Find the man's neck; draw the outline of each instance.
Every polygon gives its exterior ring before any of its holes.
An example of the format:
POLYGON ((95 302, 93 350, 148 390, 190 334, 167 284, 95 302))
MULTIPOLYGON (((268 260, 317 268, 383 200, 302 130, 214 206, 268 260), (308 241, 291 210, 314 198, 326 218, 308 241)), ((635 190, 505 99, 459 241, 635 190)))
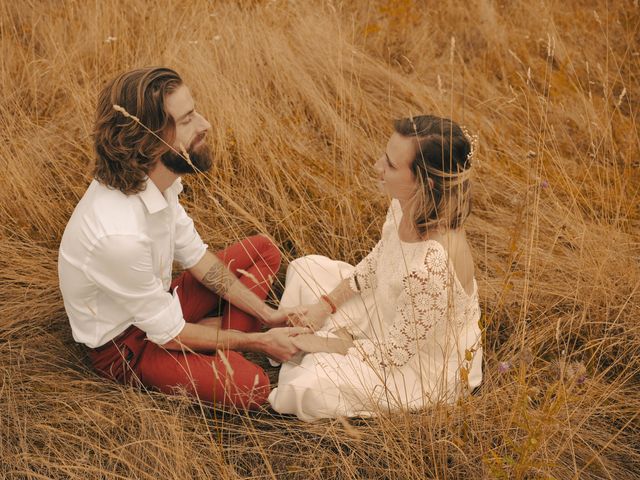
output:
POLYGON ((148 176, 154 183, 160 192, 164 192, 167 188, 171 186, 179 176, 171 171, 159 160, 157 160, 156 164, 150 171, 148 176))

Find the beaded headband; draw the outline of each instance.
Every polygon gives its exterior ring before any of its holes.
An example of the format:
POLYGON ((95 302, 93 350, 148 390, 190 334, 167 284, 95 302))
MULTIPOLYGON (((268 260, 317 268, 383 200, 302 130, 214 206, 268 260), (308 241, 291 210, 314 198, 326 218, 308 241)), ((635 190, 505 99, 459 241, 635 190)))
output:
POLYGON ((473 166, 475 162, 475 155, 477 150, 478 142, 478 135, 472 134, 469 131, 465 126, 460 126, 463 133, 470 145, 470 150, 465 161, 469 164, 469 168, 473 166))
POLYGON ((470 179, 477 163, 476 155, 478 143, 478 135, 472 134, 469 131, 465 126, 460 126, 461 129, 466 140, 469 142, 470 148, 469 152, 464 163, 465 169, 454 172, 444 172, 427 165, 426 169, 428 173, 442 178, 447 182, 449 186, 454 186, 460 184, 469 179, 470 179))

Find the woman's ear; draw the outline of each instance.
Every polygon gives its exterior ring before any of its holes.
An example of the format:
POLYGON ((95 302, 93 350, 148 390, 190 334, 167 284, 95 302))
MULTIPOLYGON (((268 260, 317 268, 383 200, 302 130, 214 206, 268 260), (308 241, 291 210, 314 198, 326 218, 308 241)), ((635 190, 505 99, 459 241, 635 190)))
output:
POLYGON ((432 178, 428 178, 427 180, 429 188, 429 189, 433 189, 435 184, 434 185, 434 180, 432 178))

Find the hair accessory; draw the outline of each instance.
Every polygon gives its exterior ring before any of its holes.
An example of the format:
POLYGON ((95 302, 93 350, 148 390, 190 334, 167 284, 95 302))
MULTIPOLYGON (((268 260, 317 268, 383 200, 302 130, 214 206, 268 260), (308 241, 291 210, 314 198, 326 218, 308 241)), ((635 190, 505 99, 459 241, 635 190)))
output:
POLYGON ((477 150, 478 142, 478 135, 472 134, 469 131, 465 126, 460 126, 463 133, 470 145, 470 150, 467 156, 466 162, 471 166, 475 165, 476 158, 475 160, 475 155, 477 150))

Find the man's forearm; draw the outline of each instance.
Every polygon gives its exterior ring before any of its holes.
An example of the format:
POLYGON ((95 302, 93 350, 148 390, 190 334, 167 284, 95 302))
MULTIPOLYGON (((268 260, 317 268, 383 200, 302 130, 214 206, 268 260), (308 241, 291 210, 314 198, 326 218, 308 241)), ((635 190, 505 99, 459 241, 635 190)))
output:
POLYGON ((169 350, 180 350, 184 349, 202 352, 217 350, 222 349, 226 350, 247 351, 262 351, 264 341, 262 333, 246 333, 234 330, 225 330, 207 325, 203 325, 187 323, 177 337, 162 346, 169 350))
POLYGON ((232 272, 212 253, 206 252, 204 258, 189 270, 203 285, 224 298, 235 306, 248 313, 264 320, 271 309, 258 297, 240 282, 232 272))
POLYGON ((283 362, 288 361, 300 351, 293 342, 294 337, 301 334, 309 333, 309 329, 301 328, 275 328, 264 332, 248 333, 231 330, 223 330, 218 326, 187 323, 179 334, 172 340, 164 344, 163 347, 170 350, 190 350, 204 352, 210 352, 214 350, 221 352, 225 350, 261 352, 274 359, 283 362))

